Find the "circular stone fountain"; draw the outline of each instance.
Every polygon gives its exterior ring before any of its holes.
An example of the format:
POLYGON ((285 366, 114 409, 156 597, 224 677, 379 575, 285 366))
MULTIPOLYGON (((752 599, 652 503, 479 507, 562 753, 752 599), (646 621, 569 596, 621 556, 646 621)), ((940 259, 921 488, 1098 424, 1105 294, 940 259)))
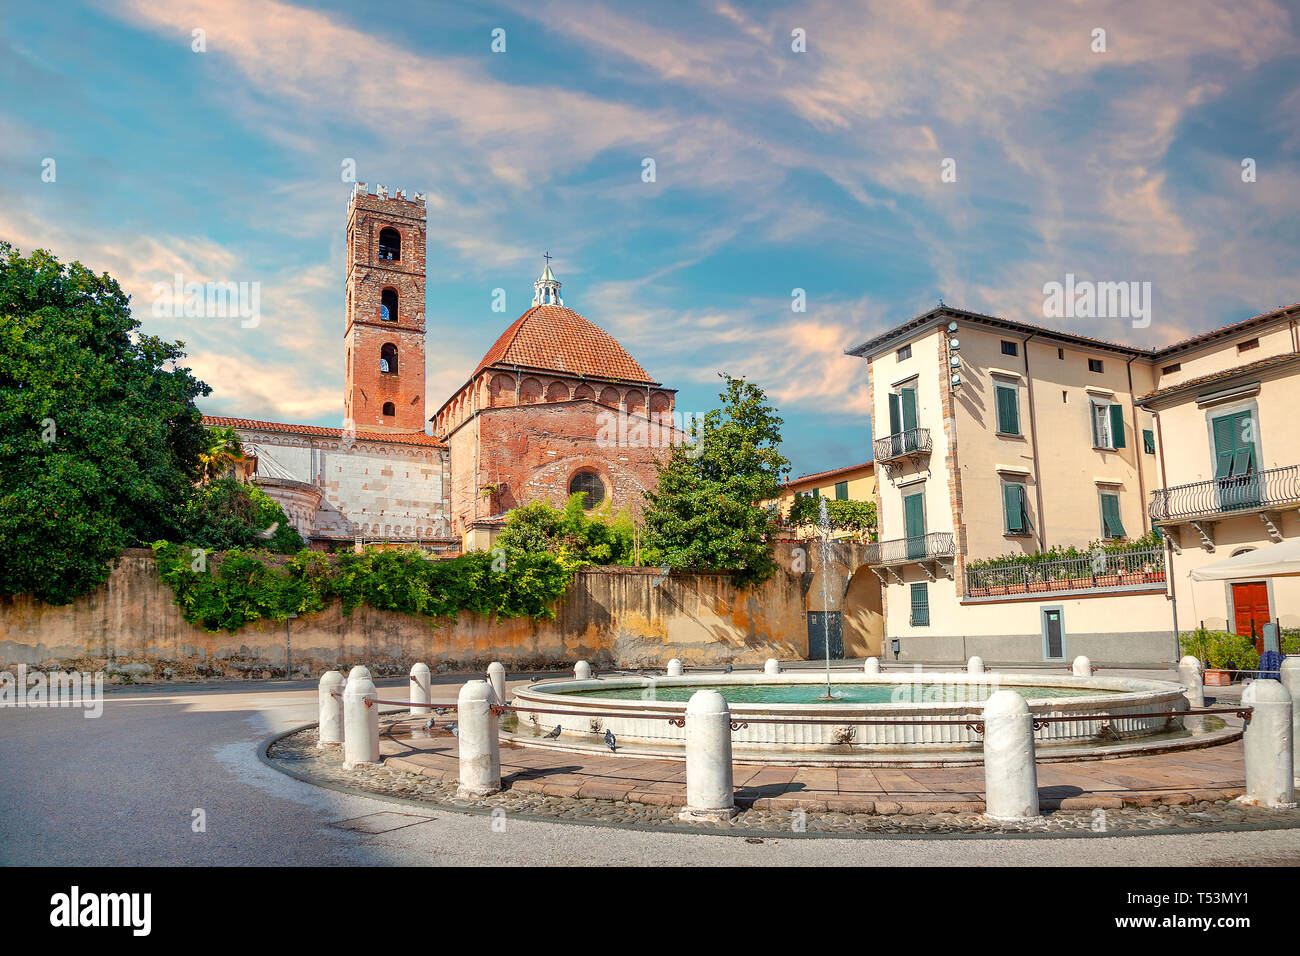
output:
POLYGON ((1040 724, 1034 733, 1039 749, 1057 747, 1074 759, 1093 748, 1115 757, 1163 740, 1178 746, 1202 746, 1210 740, 1190 737, 1180 719, 1123 715, 1188 710, 1184 686, 1172 682, 1118 677, 1087 677, 1038 674, 899 673, 879 674, 839 671, 830 676, 831 701, 824 700, 828 678, 819 672, 720 674, 664 677, 623 676, 591 680, 545 680, 515 692, 518 723, 505 736, 519 745, 575 750, 601 749, 604 732, 613 731, 621 754, 633 756, 683 756, 685 728, 659 714, 683 718, 689 696, 700 689, 715 689, 728 700, 735 727, 732 740, 736 759, 780 763, 923 765, 979 763, 983 740, 976 727, 985 700, 997 690, 1013 690, 1025 697, 1033 715, 1071 718, 1040 724), (852 720, 881 720, 879 724, 856 723, 852 720), (547 737, 559 725, 559 737, 547 737), (928 719, 952 723, 920 723, 928 719))

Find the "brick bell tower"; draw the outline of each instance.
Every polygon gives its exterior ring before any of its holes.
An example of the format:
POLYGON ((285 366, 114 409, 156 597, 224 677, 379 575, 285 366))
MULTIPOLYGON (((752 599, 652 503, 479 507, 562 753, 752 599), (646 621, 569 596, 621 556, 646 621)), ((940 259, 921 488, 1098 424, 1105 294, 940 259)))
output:
POLYGON ((423 432, 425 428, 425 280, 426 214, 424 193, 416 193, 408 200, 404 190, 396 189, 391 198, 385 186, 376 186, 376 194, 370 194, 365 183, 356 183, 349 201, 347 227, 348 263, 345 343, 346 347, 345 428, 350 424, 358 431, 423 432))

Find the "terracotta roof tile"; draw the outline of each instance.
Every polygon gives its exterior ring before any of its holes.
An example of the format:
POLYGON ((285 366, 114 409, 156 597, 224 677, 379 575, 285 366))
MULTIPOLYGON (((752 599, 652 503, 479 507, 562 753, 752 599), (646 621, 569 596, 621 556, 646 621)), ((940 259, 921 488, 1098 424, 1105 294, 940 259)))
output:
MULTIPOLYGON (((206 426, 223 427, 232 426, 238 428, 253 429, 322 437, 342 437, 342 429, 319 426, 292 424, 219 416, 202 415, 202 423, 206 426)), ((357 440, 376 441, 435 447, 443 447, 444 443, 424 432, 404 433, 358 432, 354 435, 357 440)))
POLYGON ((867 468, 874 468, 874 460, 862 463, 821 472, 808 474, 793 478, 786 482, 785 487, 788 488, 814 480, 818 480, 867 468))
POLYGON ((528 369, 550 371, 575 376, 588 376, 657 385, 640 364, 608 333, 575 311, 562 306, 544 304, 531 307, 503 333, 486 354, 475 370, 475 374, 492 365, 515 365, 528 369))
POLYGON ((1268 369, 1273 367, 1300 360, 1300 353, 1286 352, 1264 358, 1256 361, 1191 378, 1171 386, 1151 392, 1136 399, 1136 404, 1140 404, 1198 386, 1232 378, 1239 375, 1268 369))

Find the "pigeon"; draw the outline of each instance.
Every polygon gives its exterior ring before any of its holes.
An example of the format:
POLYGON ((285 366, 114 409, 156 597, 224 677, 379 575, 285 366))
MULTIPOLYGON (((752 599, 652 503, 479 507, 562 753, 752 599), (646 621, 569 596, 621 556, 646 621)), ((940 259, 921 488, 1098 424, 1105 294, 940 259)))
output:
POLYGON ((435 725, 435 718, 431 716, 427 720, 424 725, 424 729, 428 731, 433 729, 435 725))
POLYGON ((724 668, 723 673, 728 674, 733 673, 733 665, 729 662, 724 668))
POLYGON ((557 739, 561 733, 562 727, 558 723, 554 729, 545 735, 545 739, 557 739))
POLYGON ((458 726, 457 722, 453 722, 448 724, 446 728, 453 736, 458 738, 458 726))
POLYGON ((612 752, 616 751, 616 739, 611 730, 606 729, 604 737, 604 742, 612 752))
POLYGON ((258 533, 258 537, 264 539, 272 539, 278 528, 278 522, 274 522, 266 529, 258 533))

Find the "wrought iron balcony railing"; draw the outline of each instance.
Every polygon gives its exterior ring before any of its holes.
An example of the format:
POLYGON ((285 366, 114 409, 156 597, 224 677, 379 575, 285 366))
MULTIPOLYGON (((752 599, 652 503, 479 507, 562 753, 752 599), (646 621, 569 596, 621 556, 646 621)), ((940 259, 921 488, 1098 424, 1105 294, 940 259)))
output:
POLYGON ((1148 513, 1153 521, 1164 522, 1231 515, 1238 512, 1257 511, 1300 503, 1300 465, 1291 465, 1261 471, 1248 475, 1195 482, 1153 490, 1148 513))
POLYGON ((955 556, 954 534, 946 532, 932 532, 924 535, 895 539, 872 543, 868 549, 867 564, 874 566, 892 566, 944 558, 951 558, 955 556))
POLYGON ((1164 551, 1160 549, 1114 553, 1104 553, 1060 560, 1031 563, 1011 563, 965 569, 966 595, 971 598, 996 597, 1023 594, 1050 594, 1054 592, 1103 589, 1114 590, 1139 590, 1163 586, 1166 576, 1164 551))
POLYGON ((910 456, 929 454, 933 448, 929 429, 917 427, 874 440, 874 459, 879 462, 886 462, 910 456))

